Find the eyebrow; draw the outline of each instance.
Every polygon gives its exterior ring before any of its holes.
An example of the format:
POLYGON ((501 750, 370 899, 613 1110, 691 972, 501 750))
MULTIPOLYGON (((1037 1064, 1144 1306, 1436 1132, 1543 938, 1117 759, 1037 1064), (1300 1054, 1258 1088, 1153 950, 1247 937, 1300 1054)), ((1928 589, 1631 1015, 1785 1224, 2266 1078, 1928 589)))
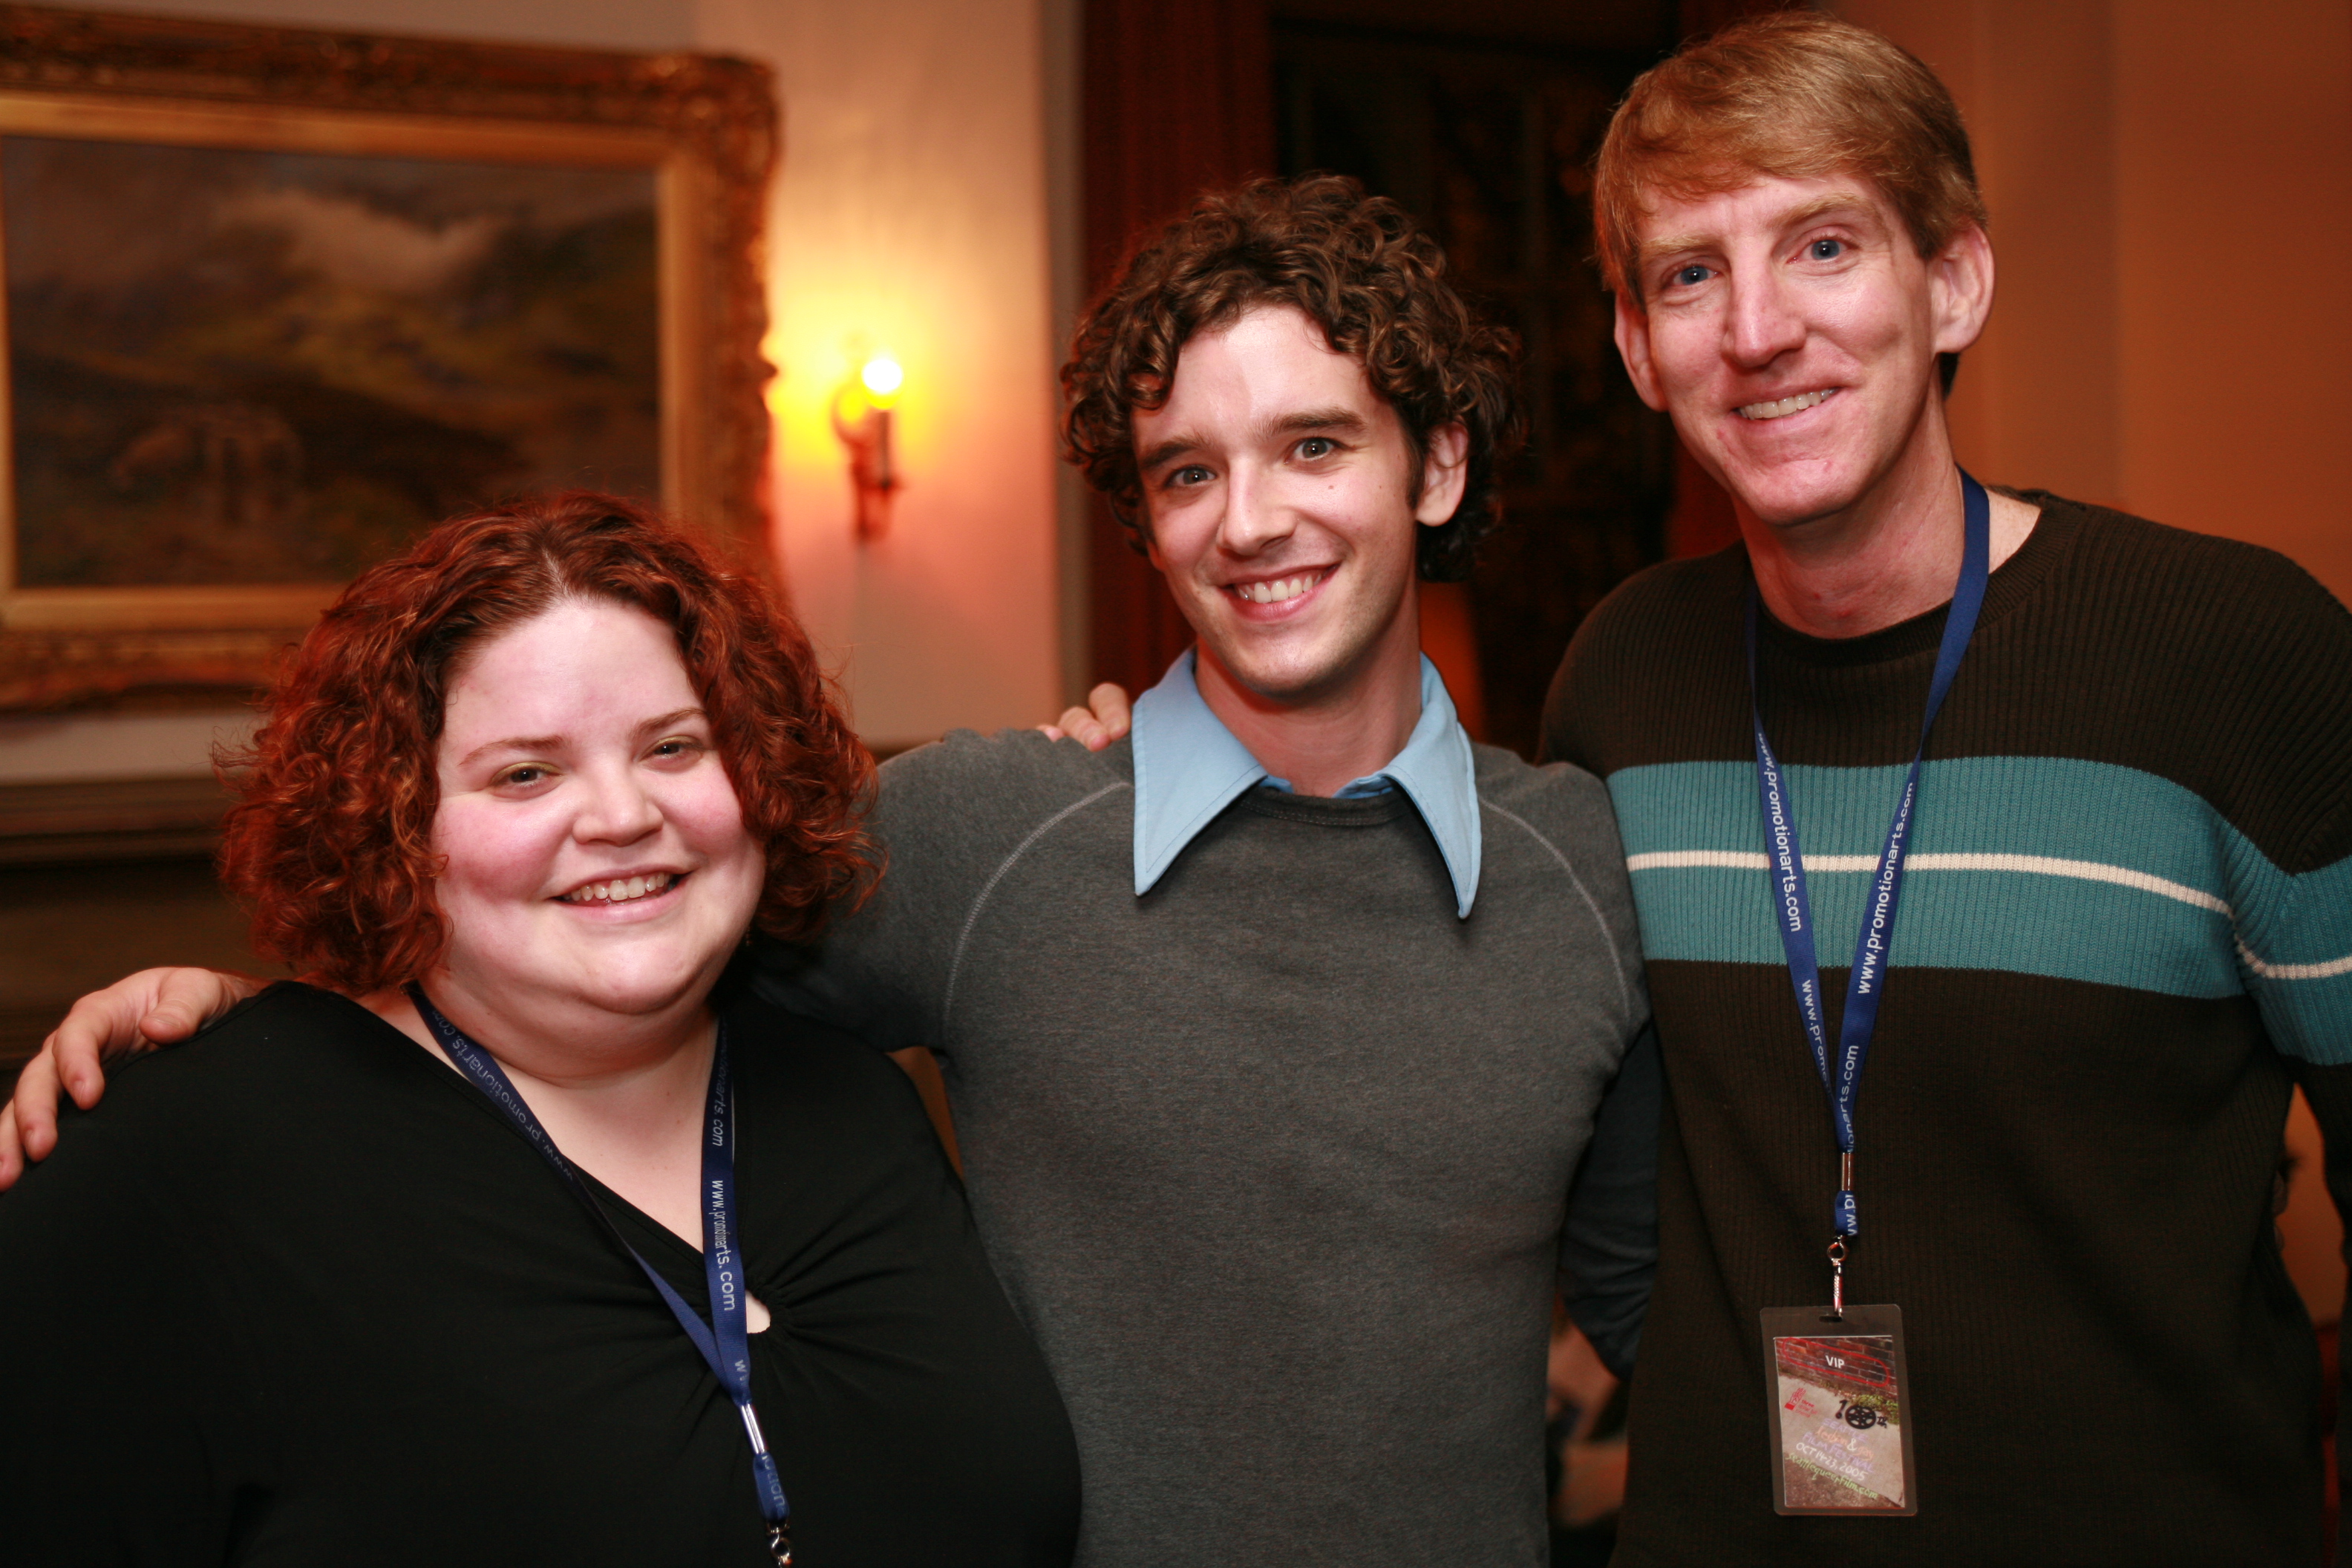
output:
POLYGON ((1296 434, 1317 430, 1332 430, 1359 434, 1367 428, 1367 423, 1360 414, 1343 406, 1305 411, 1282 416, 1265 426, 1267 434, 1296 434))
MULTIPOLYGON (((475 748, 459 760, 459 767, 469 765, 485 754, 503 750, 524 752, 551 751, 561 745, 566 738, 560 735, 508 737, 491 741, 475 748)), ((687 707, 648 719, 636 725, 634 733, 641 737, 670 727, 688 718, 707 718, 706 710, 698 705, 687 707)))
MULTIPOLYGON (((1324 408, 1305 410, 1278 416, 1261 426, 1262 435, 1296 435, 1314 431, 1332 431, 1357 435, 1368 428, 1367 422, 1358 412, 1339 405, 1324 408)), ((1138 457, 1138 472, 1150 473, 1177 458, 1199 449, 1206 444, 1198 435, 1184 433, 1162 441, 1138 457)))
POLYGON ((1203 443, 1196 435, 1185 434, 1164 440, 1139 457, 1138 462, 1139 471, 1148 474, 1176 458, 1198 449, 1203 443))
MULTIPOLYGON (((1867 199, 1860 192, 1831 192, 1788 211, 1778 220, 1782 229, 1797 228, 1834 212, 1868 206, 1867 199)), ((1700 234, 1670 235, 1643 244, 1639 249, 1640 264, 1644 268, 1654 264, 1658 258, 1677 253, 1707 249, 1715 243, 1715 237, 1700 234)))

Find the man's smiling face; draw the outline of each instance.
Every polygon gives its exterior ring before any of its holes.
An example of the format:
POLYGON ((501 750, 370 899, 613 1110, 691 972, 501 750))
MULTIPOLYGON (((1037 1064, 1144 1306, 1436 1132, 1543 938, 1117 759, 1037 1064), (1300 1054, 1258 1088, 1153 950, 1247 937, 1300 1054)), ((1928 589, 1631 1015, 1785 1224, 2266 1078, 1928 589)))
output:
POLYGON ((1294 307, 1249 309, 1229 325, 1199 333, 1184 343, 1171 394, 1160 408, 1135 410, 1132 426, 1155 564, 1166 576, 1208 659, 1242 689, 1277 707, 1337 700, 1391 659, 1417 657, 1416 567, 1418 524, 1447 521, 1462 496, 1466 436, 1457 425, 1432 432, 1428 458, 1418 458, 1394 409, 1374 391, 1359 360, 1330 349, 1319 327, 1294 307))
POLYGON ((1867 181, 1850 176, 1797 179, 1759 176, 1750 184, 1690 200, 1654 195, 1640 230, 1640 304, 1620 295, 1616 337, 1637 388, 1651 406, 1670 412, 1684 444, 1750 513, 1768 526, 1789 527, 1864 505, 1904 468, 1940 449, 1937 354, 1963 349, 1979 335, 1990 300, 1990 258, 1981 231, 1968 224, 1937 256, 1923 259, 1893 206, 1867 181))

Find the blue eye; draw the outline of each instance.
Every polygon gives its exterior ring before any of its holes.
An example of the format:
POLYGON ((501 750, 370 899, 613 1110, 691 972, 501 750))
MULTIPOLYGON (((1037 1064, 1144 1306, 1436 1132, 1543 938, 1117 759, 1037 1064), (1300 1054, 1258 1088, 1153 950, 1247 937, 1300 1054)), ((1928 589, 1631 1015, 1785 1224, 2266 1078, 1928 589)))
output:
POLYGON ((1693 265, 1679 268, 1673 276, 1672 281, 1677 285, 1688 287, 1703 282, 1707 275, 1707 269, 1702 266, 1693 265))
POLYGON ((1825 261, 1834 259, 1843 254, 1845 247, 1843 241, 1830 238, 1815 240, 1808 249, 1813 259, 1825 261))

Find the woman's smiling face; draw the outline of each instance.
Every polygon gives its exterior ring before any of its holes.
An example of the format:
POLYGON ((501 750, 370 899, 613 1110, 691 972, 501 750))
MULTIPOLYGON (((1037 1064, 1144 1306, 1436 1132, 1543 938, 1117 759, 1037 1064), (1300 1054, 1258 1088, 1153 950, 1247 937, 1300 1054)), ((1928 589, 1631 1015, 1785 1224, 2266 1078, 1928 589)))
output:
POLYGON ((494 1013, 551 1015, 584 1007, 636 1018, 701 1000, 748 928, 763 888, 766 858, 745 829, 740 807, 669 627, 641 610, 604 599, 568 599, 471 650, 452 671, 436 761, 440 792, 432 847, 444 859, 436 888, 450 942, 427 989, 467 997, 494 1013))

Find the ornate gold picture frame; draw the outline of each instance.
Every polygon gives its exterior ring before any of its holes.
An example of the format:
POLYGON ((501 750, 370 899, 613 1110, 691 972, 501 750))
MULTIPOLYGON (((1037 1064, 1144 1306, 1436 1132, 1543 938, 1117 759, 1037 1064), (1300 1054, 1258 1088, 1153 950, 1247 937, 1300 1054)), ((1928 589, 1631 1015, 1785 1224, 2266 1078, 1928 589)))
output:
POLYGON ((152 689, 250 688, 355 567, 436 515, 511 490, 572 482, 639 490, 681 518, 749 543, 762 536, 766 418, 761 228, 778 123, 769 70, 738 58, 521 47, 0 6, 0 237, 16 315, 0 331, 0 710, 57 710, 152 689), (432 374, 461 389, 433 396, 432 374))

